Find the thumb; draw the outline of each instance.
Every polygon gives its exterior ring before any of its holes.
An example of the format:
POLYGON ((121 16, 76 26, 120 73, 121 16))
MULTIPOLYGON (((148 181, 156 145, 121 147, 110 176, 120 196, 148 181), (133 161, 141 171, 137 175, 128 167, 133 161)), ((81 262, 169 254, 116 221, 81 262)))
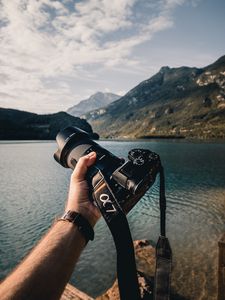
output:
POLYGON ((94 152, 92 152, 87 155, 82 157, 79 159, 77 164, 73 172, 72 176, 73 180, 81 182, 79 181, 81 181, 85 180, 85 176, 87 172, 88 168, 89 167, 94 164, 94 163, 96 159, 96 153, 94 152))

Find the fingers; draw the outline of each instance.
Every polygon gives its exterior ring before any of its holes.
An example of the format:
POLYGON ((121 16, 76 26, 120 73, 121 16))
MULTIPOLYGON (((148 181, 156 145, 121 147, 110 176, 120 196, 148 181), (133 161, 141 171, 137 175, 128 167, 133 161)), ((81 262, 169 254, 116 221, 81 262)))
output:
POLYGON ((79 181, 83 181, 87 172, 88 168, 89 167, 94 164, 94 163, 96 159, 96 153, 94 152, 92 152, 87 155, 82 157, 79 159, 77 164, 72 175, 73 180, 79 181))

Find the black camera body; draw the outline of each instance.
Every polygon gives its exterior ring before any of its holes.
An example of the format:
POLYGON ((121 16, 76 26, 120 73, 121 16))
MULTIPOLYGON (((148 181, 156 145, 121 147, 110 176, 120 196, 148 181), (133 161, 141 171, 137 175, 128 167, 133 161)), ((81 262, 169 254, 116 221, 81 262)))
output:
POLYGON ((93 151, 96 152, 97 156, 95 164, 89 168, 87 175, 87 179, 91 188, 92 197, 101 210, 106 215, 113 216, 120 208, 126 215, 137 202, 153 184, 155 181, 156 176, 159 171, 161 164, 159 156, 155 153, 149 150, 139 149, 134 149, 129 152, 128 157, 128 161, 124 161, 124 159, 118 158, 91 139, 88 133, 76 127, 68 127, 58 133, 56 138, 58 146, 58 149, 54 155, 55 160, 63 166, 69 168, 74 169, 79 158, 93 151))

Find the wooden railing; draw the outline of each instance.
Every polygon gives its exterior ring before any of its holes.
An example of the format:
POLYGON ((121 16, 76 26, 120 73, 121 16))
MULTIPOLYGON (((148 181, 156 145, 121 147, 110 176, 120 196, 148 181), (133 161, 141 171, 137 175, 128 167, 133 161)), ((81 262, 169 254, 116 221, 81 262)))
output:
POLYGON ((219 248, 218 263, 218 300, 225 300, 225 232, 218 243, 219 248))

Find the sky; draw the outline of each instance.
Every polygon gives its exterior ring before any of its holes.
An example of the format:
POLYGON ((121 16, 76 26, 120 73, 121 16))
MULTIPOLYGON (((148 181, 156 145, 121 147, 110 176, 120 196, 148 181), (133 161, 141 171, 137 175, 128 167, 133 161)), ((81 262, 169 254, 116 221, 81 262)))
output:
POLYGON ((65 110, 98 91, 115 93, 122 96, 139 83, 155 74, 163 66, 177 67, 181 66, 202 67, 212 63, 225 53, 225 0, 82 0, 0 0, 0 107, 12 108, 39 113, 50 113, 65 110))

